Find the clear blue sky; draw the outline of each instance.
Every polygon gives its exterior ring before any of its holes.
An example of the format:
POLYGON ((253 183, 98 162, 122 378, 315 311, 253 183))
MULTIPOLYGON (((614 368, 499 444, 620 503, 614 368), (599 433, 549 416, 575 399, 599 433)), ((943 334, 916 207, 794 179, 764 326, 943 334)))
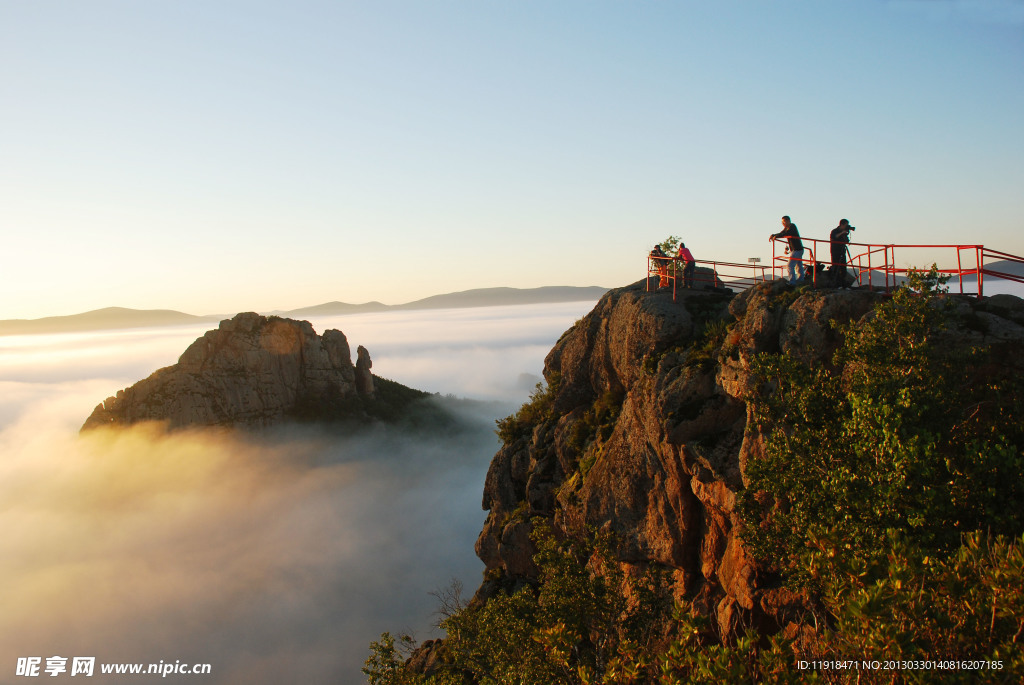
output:
POLYGON ((176 309, 198 314, 293 308, 333 300, 403 302, 442 292, 494 286, 622 285, 641 278, 649 245, 671 234, 683 236, 698 258, 770 257, 767 237, 789 213, 805 235, 823 237, 844 216, 858 226, 857 239, 874 242, 976 242, 1024 255, 1024 1, 1007 0, 647 2, 603 1, 260 2, 256 1, 0 0, 0 318, 32 318, 110 306, 176 309))

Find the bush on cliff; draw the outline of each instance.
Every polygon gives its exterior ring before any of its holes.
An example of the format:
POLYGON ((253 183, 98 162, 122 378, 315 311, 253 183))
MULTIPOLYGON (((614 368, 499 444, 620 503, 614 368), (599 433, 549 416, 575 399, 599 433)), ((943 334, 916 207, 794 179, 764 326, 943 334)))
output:
MULTIPOLYGON (((1020 682, 1024 674, 1024 651, 1019 647, 1024 628, 1024 537, 1011 540, 978 532, 966 534, 962 545, 950 556, 936 556, 927 553, 896 531, 888 531, 881 540, 890 549, 885 558, 869 565, 855 561, 836 564, 830 591, 823 596, 824 603, 833 615, 830 629, 823 626, 799 646, 799 658, 804 660, 853 658, 883 662, 890 660, 925 663, 971 663, 971 667, 952 669, 943 674, 944 682, 1020 682)), ((938 666, 899 674, 895 682, 935 682, 938 666)))
POLYGON ((529 435, 533 428, 551 418, 554 400, 557 394, 560 383, 560 378, 556 372, 548 383, 538 382, 528 401, 514 414, 496 421, 497 428, 496 432, 503 442, 510 443, 521 437, 529 435))

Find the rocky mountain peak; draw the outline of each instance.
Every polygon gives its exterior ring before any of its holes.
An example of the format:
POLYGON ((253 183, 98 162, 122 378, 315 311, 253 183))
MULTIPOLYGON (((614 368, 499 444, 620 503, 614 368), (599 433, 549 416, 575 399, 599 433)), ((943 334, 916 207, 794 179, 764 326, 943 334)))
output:
MULTIPOLYGON (((322 336, 317 334, 310 323, 247 312, 221 322, 218 328, 207 332, 188 347, 175 365, 164 368, 99 404, 83 425, 83 430, 106 426, 122 426, 144 421, 164 421, 169 428, 221 425, 244 426, 267 426, 310 406, 336 406, 339 402, 358 396, 356 367, 352 363, 348 341, 340 330, 326 330, 322 336)), ((359 387, 373 389, 369 353, 360 346, 361 381, 359 387)))

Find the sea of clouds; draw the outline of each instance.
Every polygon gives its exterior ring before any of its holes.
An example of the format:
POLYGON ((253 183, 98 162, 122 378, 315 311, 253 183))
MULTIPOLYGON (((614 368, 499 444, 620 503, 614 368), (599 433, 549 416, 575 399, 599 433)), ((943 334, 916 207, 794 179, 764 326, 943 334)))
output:
POLYGON ((175 360, 206 327, 185 327, 0 338, 0 548, 0 682, 13 682, 19 657, 68 657, 68 679, 72 657, 97 657, 93 682, 318 683, 359 683, 370 643, 384 631, 409 632, 420 639, 436 636, 436 593, 457 579, 471 591, 480 583, 482 567, 472 550, 485 515, 480 506, 484 475, 498 445, 493 421, 515 409, 539 378, 544 356, 563 331, 593 306, 593 301, 562 304, 365 314, 311 319, 317 331, 338 327, 354 346, 368 347, 376 374, 423 390, 481 400, 478 404, 459 403, 462 428, 439 435, 409 434, 378 427, 342 437, 304 427, 255 437, 214 430, 162 434, 149 428, 78 435, 79 427, 99 401, 175 360), (99 663, 158 663, 211 664, 211 675, 102 676, 99 663))

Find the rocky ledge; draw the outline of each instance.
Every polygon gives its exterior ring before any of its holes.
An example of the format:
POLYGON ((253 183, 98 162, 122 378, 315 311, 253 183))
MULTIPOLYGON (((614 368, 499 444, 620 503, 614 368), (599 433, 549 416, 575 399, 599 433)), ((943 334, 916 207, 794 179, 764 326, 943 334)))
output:
POLYGON ((370 415, 381 408, 378 396, 380 389, 392 399, 427 395, 372 376, 370 354, 360 345, 357 365, 352 364, 349 343, 342 331, 328 330, 318 336, 309 322, 243 312, 223 322, 190 345, 174 365, 159 370, 97 406, 83 426, 82 431, 105 426, 125 426, 144 421, 164 422, 170 430, 190 426, 219 426, 264 427, 290 418, 335 420, 370 415))

